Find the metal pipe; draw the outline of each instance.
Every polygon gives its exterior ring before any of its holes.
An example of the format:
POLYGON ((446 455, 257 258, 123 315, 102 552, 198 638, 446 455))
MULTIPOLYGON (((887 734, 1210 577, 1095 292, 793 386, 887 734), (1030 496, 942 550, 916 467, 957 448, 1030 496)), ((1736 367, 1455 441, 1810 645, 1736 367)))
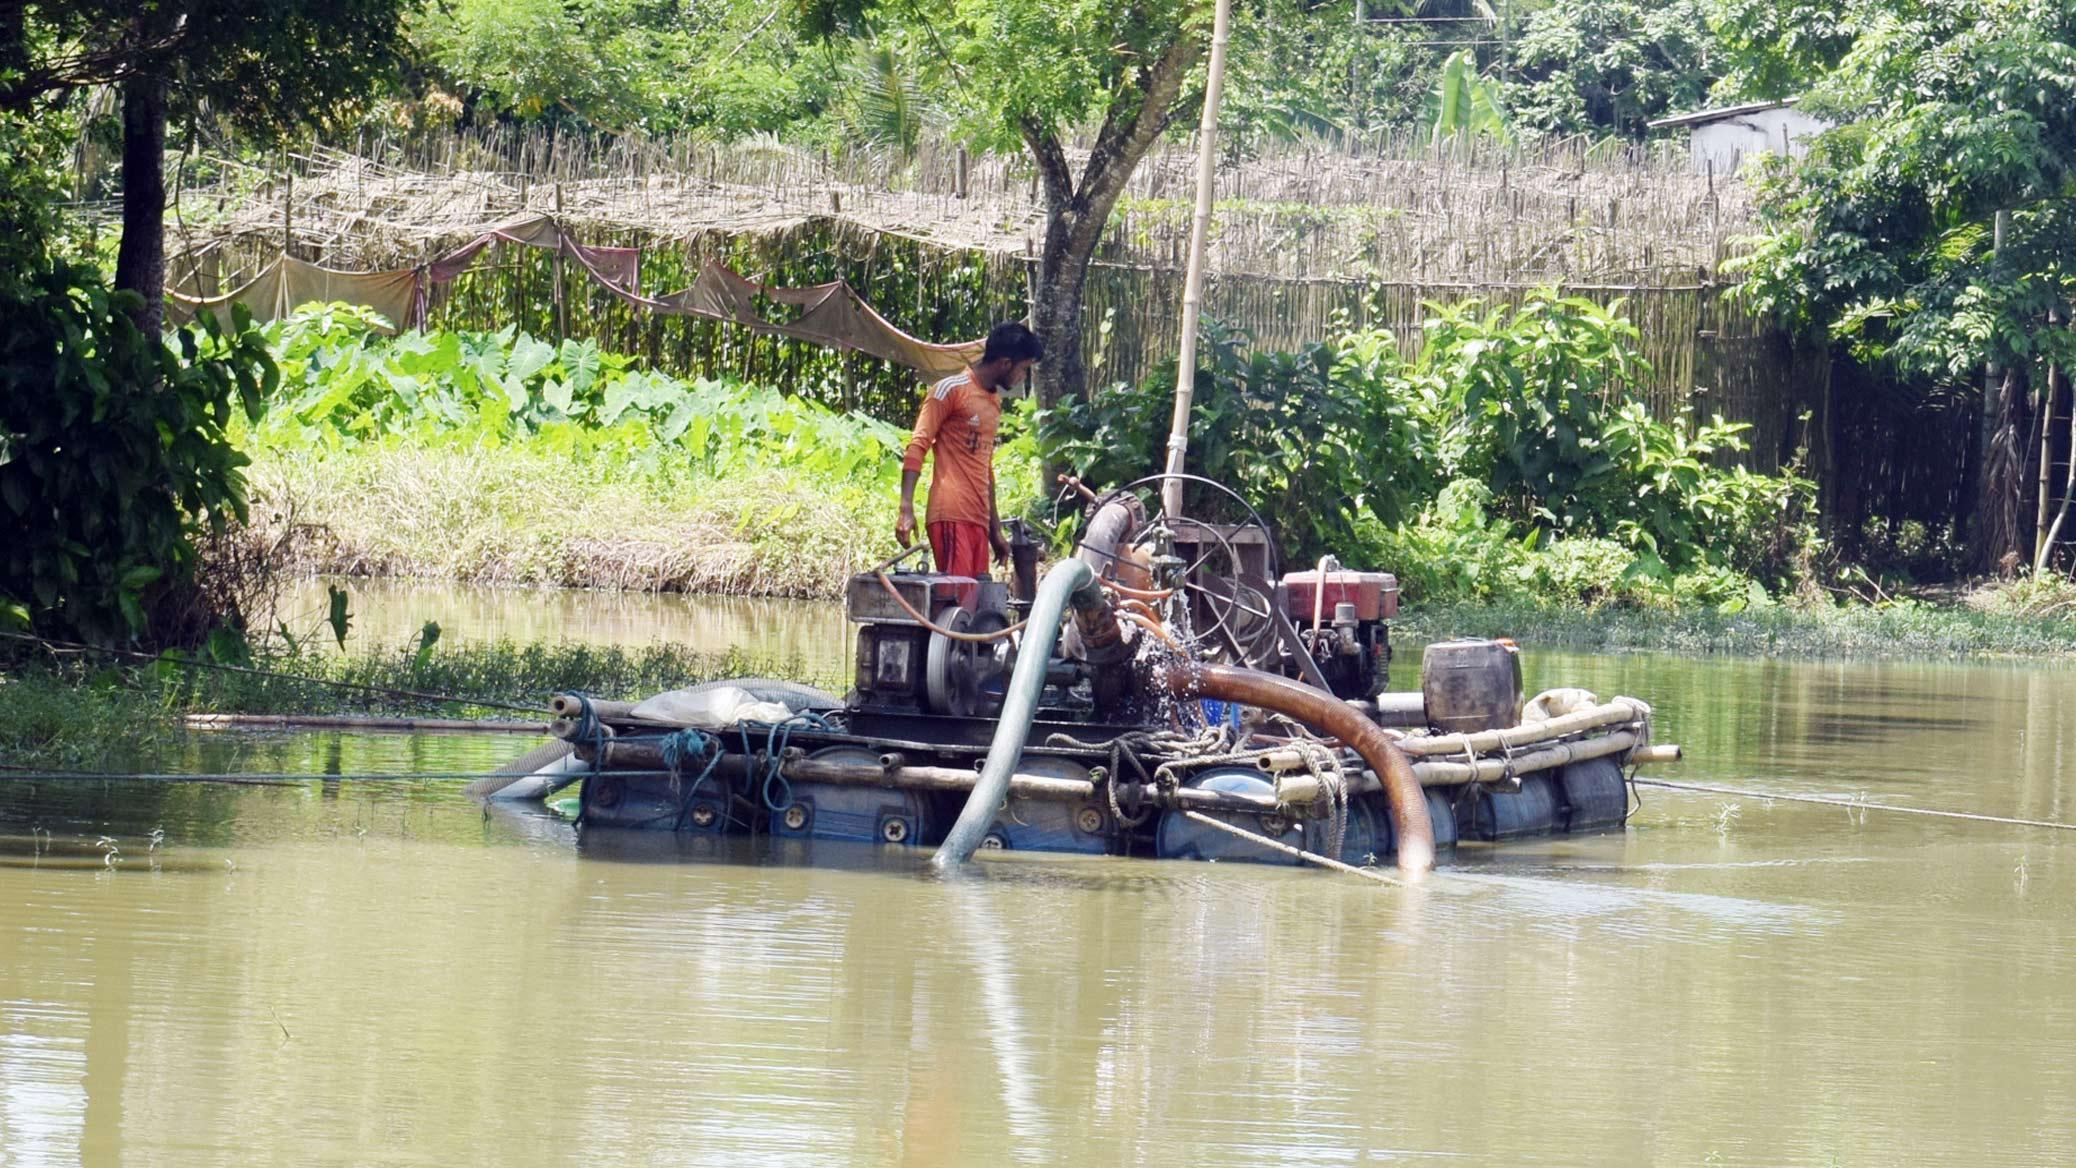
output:
POLYGON ((344 715, 198 714, 185 715, 184 726, 192 730, 211 730, 241 728, 282 728, 339 729, 363 731, 468 732, 544 734, 549 728, 547 723, 344 715))
MULTIPOLYGON (((964 863, 979 846, 1010 786, 1010 781, 1021 756, 1046 680, 1047 668, 1069 605, 1073 605, 1085 635, 1089 630, 1088 616, 1095 611, 1108 613, 1108 601, 1088 563, 1070 558, 1050 568, 1038 587, 983 770, 953 826, 930 863, 940 870, 964 863)), ((1114 616, 1109 627, 1115 636, 1114 616)))
POLYGON ((1547 745, 1509 757, 1497 755, 1462 761, 1423 759, 1412 764, 1412 771, 1422 786, 1456 786, 1474 782, 1512 784, 1521 776, 1595 758, 1627 754, 1638 745, 1639 735, 1629 729, 1572 742, 1547 745))
POLYGON ((1381 729, 1354 707, 1332 695, 1280 676, 1224 665, 1206 664, 1166 671, 1170 691, 1181 697, 1209 697, 1262 708, 1290 716, 1320 733, 1337 737, 1356 751, 1380 779, 1398 839, 1398 866, 1403 874, 1415 879, 1433 867, 1435 855, 1433 830, 1420 784, 1407 758, 1381 729))
MULTIPOLYGON (((1122 560, 1119 550, 1144 521, 1143 507, 1135 496, 1122 493, 1097 510, 1080 538, 1075 557, 1088 565, 1093 575, 1101 579, 1109 571, 1127 566, 1127 562, 1122 560)), ((1122 581, 1128 585, 1143 585, 1151 582, 1141 579, 1122 581)))
POLYGON ((1389 727, 1410 728, 1427 726, 1424 694, 1418 691, 1380 693, 1366 703, 1356 703, 1381 725, 1389 727))
MULTIPOLYGON (((601 721, 630 719, 633 711, 639 703, 630 701, 615 701, 600 699, 590 699, 590 706, 594 715, 601 721)), ((550 699, 550 708, 558 718, 575 719, 581 717, 585 699, 582 695, 574 693, 560 693, 550 699)))

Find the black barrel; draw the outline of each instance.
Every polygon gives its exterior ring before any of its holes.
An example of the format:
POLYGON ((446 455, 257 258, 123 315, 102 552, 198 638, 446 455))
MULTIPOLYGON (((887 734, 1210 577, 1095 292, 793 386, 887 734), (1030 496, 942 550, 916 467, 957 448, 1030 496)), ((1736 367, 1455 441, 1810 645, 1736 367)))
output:
POLYGON ((1555 784, 1543 774, 1522 777, 1520 791, 1511 793, 1498 793, 1481 790, 1472 801, 1470 822, 1466 834, 1476 839, 1491 841, 1546 834, 1556 831, 1558 823, 1558 798, 1555 784))
POLYGON ((1571 763, 1558 772, 1557 783, 1562 804, 1561 811, 1564 830, 1574 832, 1620 826, 1625 822, 1628 808, 1628 795, 1619 761, 1612 756, 1571 763))

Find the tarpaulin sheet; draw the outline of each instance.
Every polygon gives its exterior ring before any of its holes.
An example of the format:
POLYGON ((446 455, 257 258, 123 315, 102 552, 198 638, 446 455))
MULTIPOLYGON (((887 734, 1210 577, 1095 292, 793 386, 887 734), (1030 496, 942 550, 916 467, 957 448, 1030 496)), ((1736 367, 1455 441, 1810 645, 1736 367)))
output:
POLYGON ((391 322, 391 332, 421 319, 420 289, 416 269, 363 272, 335 271, 283 255, 245 284, 219 296, 205 298, 169 293, 169 316, 178 322, 191 319, 203 311, 213 312, 227 328, 231 323, 230 304, 244 303, 256 321, 270 321, 290 315, 298 306, 312 302, 328 303, 336 301, 369 307, 391 322))
POLYGON ((569 238, 552 215, 532 215, 495 226, 477 238, 426 266, 427 278, 434 283, 448 283, 472 265, 477 255, 493 243, 502 242, 559 251, 575 260, 602 283, 622 291, 639 291, 639 248, 589 247, 569 238))
POLYGON ((856 351, 909 367, 933 380, 959 371, 980 355, 981 341, 937 345, 905 333, 872 309, 849 284, 841 281, 795 289, 759 285, 716 263, 704 264, 690 288, 658 297, 644 296, 639 289, 640 253, 636 248, 591 247, 572 240, 551 215, 531 215, 500 224, 424 267, 365 272, 338 272, 283 255, 245 284, 218 297, 196 297, 176 288, 168 292, 172 318, 180 322, 208 310, 228 325, 230 303, 244 303, 258 322, 281 319, 306 303, 339 301, 371 307, 398 327, 418 326, 424 321, 428 286, 454 281, 492 244, 507 243, 559 251, 608 292, 647 311, 725 321, 758 332, 856 351), (776 321, 759 312, 760 301, 800 308, 797 318, 776 321))

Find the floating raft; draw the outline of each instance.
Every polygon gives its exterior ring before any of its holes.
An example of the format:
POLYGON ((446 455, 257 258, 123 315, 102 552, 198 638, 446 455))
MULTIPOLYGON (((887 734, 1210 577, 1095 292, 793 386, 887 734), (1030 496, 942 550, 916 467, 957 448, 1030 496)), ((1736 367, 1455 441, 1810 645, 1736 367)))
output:
POLYGON ((1457 843, 1620 827, 1629 813, 1624 767, 1678 755, 1651 742, 1651 707, 1630 697, 1604 702, 1581 690, 1551 690, 1524 703, 1518 650, 1509 640, 1448 640, 1424 649, 1419 693, 1385 692, 1398 585, 1390 573, 1343 570, 1328 556, 1313 570, 1279 574, 1265 523, 1225 527, 1152 513, 1132 491, 1147 480, 1091 500, 1077 553, 1036 578, 1032 545, 1012 543, 1013 581, 890 570, 902 557, 848 581, 845 614, 856 625, 855 684, 846 697, 769 679, 707 684, 634 703, 558 695, 552 744, 513 768, 527 777, 494 794, 535 799, 580 779, 583 830, 646 829, 938 848, 936 863, 959 863, 975 849, 1359 866, 1389 861, 1414 878, 1457 843))
MULTIPOLYGON (((986 752, 966 726, 940 726, 927 737, 901 738, 853 729, 878 730, 833 696, 786 686, 781 719, 692 726, 639 716, 639 704, 560 695, 551 731, 567 749, 537 775, 531 795, 582 780, 579 818, 586 828, 768 834, 776 837, 926 847, 938 844, 974 786, 986 752)), ((1252 840, 1207 828, 1182 813, 1198 811, 1282 845, 1359 865, 1383 862, 1395 855, 1396 842, 1379 777, 1341 744, 1288 728, 1239 736, 1228 727, 1208 727, 1192 735, 1075 723, 1037 723, 982 847, 1001 850, 1282 863, 1299 862, 1252 840)), ((1679 748, 1649 744, 1650 707, 1619 697, 1537 722, 1476 733, 1405 733, 1396 738, 1423 790, 1437 846, 1616 828, 1626 821, 1629 803, 1623 768, 1633 763, 1676 759, 1679 748)), ((748 694, 773 683, 740 682, 748 694)))

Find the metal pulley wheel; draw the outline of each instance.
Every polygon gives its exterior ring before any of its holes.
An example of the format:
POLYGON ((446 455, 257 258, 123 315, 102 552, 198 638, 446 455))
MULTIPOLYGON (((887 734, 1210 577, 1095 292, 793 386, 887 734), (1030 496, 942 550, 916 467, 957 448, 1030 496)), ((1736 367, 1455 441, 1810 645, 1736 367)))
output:
MULTIPOLYGON (((1012 657, 1011 641, 1006 637, 986 642, 964 641, 932 631, 927 644, 925 678, 927 704, 933 712, 960 717, 990 716, 1000 710, 1012 657)), ((960 606, 949 606, 934 616, 934 623, 945 630, 976 635, 998 632, 1008 627, 1007 617, 998 612, 975 612, 960 606)))

